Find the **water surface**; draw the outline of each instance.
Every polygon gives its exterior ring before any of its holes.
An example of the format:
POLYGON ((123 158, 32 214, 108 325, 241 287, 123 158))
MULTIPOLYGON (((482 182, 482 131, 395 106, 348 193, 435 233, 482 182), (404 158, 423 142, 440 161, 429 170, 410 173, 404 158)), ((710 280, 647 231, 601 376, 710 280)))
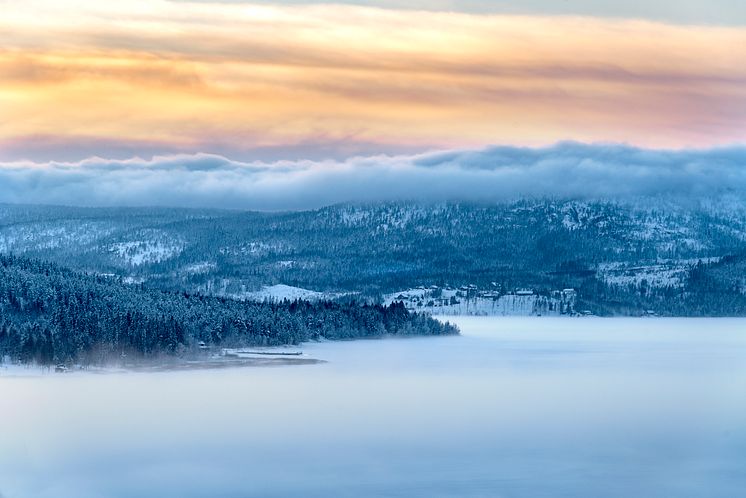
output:
POLYGON ((276 496, 443 497, 737 497, 746 489, 746 319, 569 319, 568 318, 457 318, 462 337, 374 340, 303 345, 306 352, 329 363, 300 366, 148 373, 89 374, 9 376, 0 369, 0 493, 5 498, 40 497, 271 497, 276 496))

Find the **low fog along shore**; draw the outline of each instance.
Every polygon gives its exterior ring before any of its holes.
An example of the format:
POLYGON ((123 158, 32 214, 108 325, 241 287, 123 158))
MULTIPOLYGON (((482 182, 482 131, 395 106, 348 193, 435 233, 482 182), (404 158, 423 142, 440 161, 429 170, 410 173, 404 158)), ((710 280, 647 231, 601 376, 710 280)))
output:
POLYGON ((746 336, 744 319, 454 318, 463 335, 394 340, 305 343, 303 353, 327 362, 305 366, 100 375, 83 373, 12 376, 0 369, 2 401, 0 443, 0 491, 5 498, 183 497, 382 496, 640 497, 738 497, 746 487, 746 336))

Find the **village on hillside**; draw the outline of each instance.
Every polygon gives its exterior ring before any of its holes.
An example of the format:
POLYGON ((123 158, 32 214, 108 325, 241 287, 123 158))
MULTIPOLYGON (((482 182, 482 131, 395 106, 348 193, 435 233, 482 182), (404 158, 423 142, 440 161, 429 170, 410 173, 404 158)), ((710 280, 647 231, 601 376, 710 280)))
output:
POLYGON ((498 285, 493 283, 491 289, 481 289, 474 285, 467 285, 456 288, 435 286, 419 287, 385 295, 384 303, 403 302, 408 310, 428 313, 435 315, 472 315, 495 316, 543 316, 576 315, 580 314, 575 309, 577 294, 575 289, 554 290, 547 295, 538 293, 530 289, 518 289, 508 292, 502 292, 498 285))

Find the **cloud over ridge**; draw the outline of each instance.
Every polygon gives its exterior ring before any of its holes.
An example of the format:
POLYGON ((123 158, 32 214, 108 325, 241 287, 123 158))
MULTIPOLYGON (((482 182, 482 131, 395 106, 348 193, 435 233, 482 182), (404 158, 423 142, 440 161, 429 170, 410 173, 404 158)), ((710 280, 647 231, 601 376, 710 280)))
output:
POLYGON ((0 162, 0 202, 56 204, 86 206, 166 206, 277 210, 309 209, 342 202, 368 202, 401 200, 494 202, 526 197, 581 198, 617 198, 659 195, 708 196, 726 192, 746 193, 746 146, 683 150, 653 150, 613 144, 590 144, 563 142, 549 147, 539 148, 495 146, 482 149, 441 151, 410 155, 357 157, 341 161, 310 161, 242 162, 211 154, 177 154, 144 159, 112 160, 93 157, 79 162, 0 162))

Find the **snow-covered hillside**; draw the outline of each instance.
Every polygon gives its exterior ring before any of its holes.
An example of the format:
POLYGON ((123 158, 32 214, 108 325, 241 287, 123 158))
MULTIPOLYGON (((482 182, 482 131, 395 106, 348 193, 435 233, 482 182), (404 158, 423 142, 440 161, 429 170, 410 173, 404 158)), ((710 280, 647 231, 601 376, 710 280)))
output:
POLYGON ((136 266, 140 266, 147 263, 158 263, 172 258, 181 252, 182 247, 175 244, 168 244, 160 242, 143 240, 139 241, 133 241, 116 243, 111 245, 111 250, 125 265, 136 266))
MULTIPOLYGON (((737 198, 689 199, 653 197, 621 200, 525 200, 496 204, 390 202, 381 204, 332 206, 314 211, 279 213, 153 209, 97 209, 3 206, 0 218, 0 251, 49 260, 92 273, 107 274, 161 288, 256 299, 316 298, 356 293, 372 302, 403 289, 435 285, 445 289, 472 285, 497 295, 464 296, 455 303, 412 303, 418 308, 433 308, 442 313, 555 314, 555 291, 572 287, 587 307, 600 300, 627 314, 666 307, 674 295, 686 300, 698 292, 707 292, 701 299, 722 301, 732 314, 746 313, 736 306, 737 300, 717 297, 745 289, 741 259, 746 257, 746 200, 737 198), (534 297, 516 294, 518 289, 532 290, 534 297)), ((696 310, 705 313, 712 305, 704 301, 696 310)))

